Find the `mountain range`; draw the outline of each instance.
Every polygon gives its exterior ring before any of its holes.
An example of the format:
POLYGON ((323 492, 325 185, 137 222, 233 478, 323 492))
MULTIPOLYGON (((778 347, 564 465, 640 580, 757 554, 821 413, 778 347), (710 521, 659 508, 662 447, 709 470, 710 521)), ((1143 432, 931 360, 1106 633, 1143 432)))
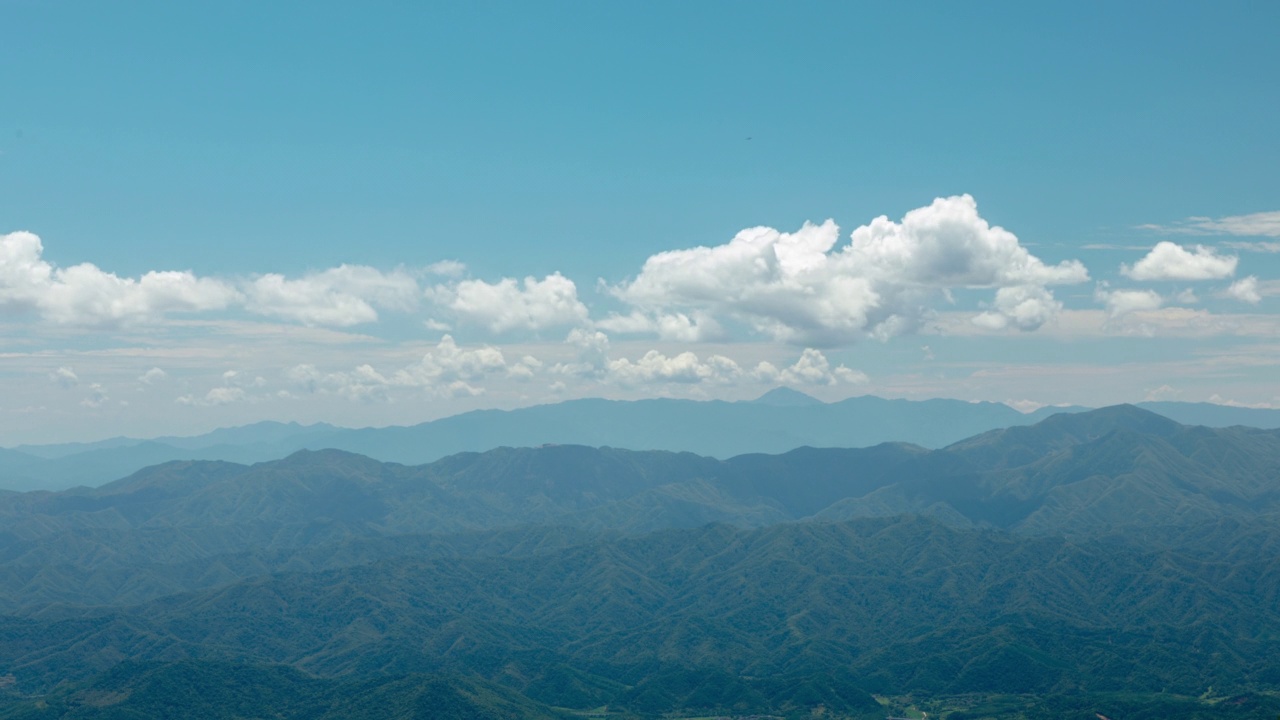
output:
POLYGON ((808 448, 716 458, 684 452, 559 445, 459 453, 419 466, 390 463, 339 450, 302 451, 265 463, 175 460, 99 487, 0 495, 0 681, 0 717, 139 717, 176 692, 198 692, 203 676, 225 678, 251 713, 224 717, 417 717, 413 710, 378 716, 376 708, 414 708, 425 697, 466 717, 552 717, 589 711, 622 718, 685 714, 883 717, 915 707, 948 717, 1255 717, 1278 713, 1280 627, 1280 429, 1191 427, 1134 406, 1117 406, 986 431, 937 449, 897 441, 863 448, 808 448))
MULTIPOLYGON (((794 390, 780 387, 749 403, 663 399, 631 401, 584 399, 507 411, 481 410, 407 427, 348 429, 330 425, 263 422, 190 437, 163 437, 146 440, 119 437, 97 442, 22 446, 0 450, 0 489, 20 491, 102 485, 145 467, 173 460, 221 460, 250 464, 282 458, 299 450, 341 449, 385 461, 413 464, 430 462, 460 452, 553 443, 683 451, 720 458, 751 452, 779 453, 798 447, 863 447, 895 440, 935 449, 991 429, 1032 424, 1053 414, 1083 411, 1081 407, 1047 407, 1025 414, 1003 404, 945 400, 907 401, 864 396, 827 404, 794 390)), ((1280 411, 1191 403, 1156 402, 1139 406, 1185 424, 1218 427, 1239 425, 1280 429, 1280 411)))

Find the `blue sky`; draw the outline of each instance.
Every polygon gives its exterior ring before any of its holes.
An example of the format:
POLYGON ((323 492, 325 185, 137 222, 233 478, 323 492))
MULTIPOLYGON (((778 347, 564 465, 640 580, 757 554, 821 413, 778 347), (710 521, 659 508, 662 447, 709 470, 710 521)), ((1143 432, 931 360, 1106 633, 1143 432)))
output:
POLYGON ((856 394, 1095 404, 1151 398, 1280 405, 1280 134, 1280 51, 1276 3, 924 3, 897 8, 828 3, 111 3, 11 1, 0 7, 0 236, 0 398, 0 443, 197 431, 266 418, 360 425, 414 422, 477 407, 507 407, 579 396, 741 398, 787 383, 830 400, 856 394))

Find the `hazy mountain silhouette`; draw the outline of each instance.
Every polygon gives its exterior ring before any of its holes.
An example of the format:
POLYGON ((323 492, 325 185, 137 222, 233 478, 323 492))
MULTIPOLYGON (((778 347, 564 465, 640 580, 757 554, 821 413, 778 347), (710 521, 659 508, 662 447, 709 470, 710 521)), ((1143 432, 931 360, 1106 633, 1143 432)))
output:
MULTIPOLYGON (((1032 424, 1052 415, 1084 411, 1082 407, 1045 407, 1026 415, 1001 404, 940 400, 886 400, 868 395, 828 404, 789 388, 777 388, 752 401, 731 403, 664 399, 636 401, 576 400, 509 411, 488 410, 471 412, 413 426, 357 429, 270 422, 217 430, 201 436, 146 439, 113 438, 102 442, 30 446, 0 451, 0 489, 63 489, 80 485, 95 486, 123 477, 144 467, 171 460, 221 460, 248 463, 279 459, 301 449, 342 449, 383 460, 417 465, 463 451, 479 452, 502 446, 536 446, 548 443, 684 451, 721 458, 752 452, 780 453, 798 447, 864 447, 894 440, 936 449, 988 430, 1032 424)), ((1141 407, 1191 425, 1280 428, 1280 411, 1188 403, 1142 403, 1141 407)))

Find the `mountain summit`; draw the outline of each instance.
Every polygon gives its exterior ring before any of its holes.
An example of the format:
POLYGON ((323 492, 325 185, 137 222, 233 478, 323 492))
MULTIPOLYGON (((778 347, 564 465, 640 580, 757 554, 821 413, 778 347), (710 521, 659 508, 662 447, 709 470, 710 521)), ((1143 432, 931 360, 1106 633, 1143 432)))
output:
POLYGON ((777 387, 765 393, 749 403, 779 407, 797 407, 819 405, 825 404, 820 400, 802 392, 786 387, 777 387))

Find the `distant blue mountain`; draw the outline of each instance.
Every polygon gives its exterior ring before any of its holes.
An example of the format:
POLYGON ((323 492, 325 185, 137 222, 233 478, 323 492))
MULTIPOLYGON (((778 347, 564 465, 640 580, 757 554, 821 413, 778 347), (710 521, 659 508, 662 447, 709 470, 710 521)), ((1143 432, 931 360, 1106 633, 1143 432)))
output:
MULTIPOLYGON (((751 452, 780 453, 799 447, 864 447, 894 440, 935 449, 993 429, 1033 424, 1053 415, 1088 410, 1083 407, 1047 407, 1025 414, 999 403, 936 399, 919 401, 862 396, 827 404, 794 389, 777 388, 752 401, 736 402, 660 399, 633 401, 583 399, 511 410, 480 410, 411 426, 347 429, 325 424, 262 422, 191 437, 164 437, 151 440, 115 438, 93 443, 73 443, 0 449, 0 490, 62 489, 79 485, 98 486, 154 464, 174 460, 223 460, 248 464, 278 459, 300 450, 339 449, 390 462, 421 465, 461 451, 483 452, 494 448, 566 444, 646 450, 687 451, 720 459, 751 452)), ((1200 403, 1144 403, 1139 406, 1187 425, 1280 428, 1280 411, 1230 407, 1200 403)))
POLYGON ((1216 427, 1244 426, 1265 429, 1280 429, 1280 410, 1229 406, 1206 403, 1172 402, 1137 402, 1138 407, 1157 413, 1183 424, 1216 427))
POLYGON ((755 400, 747 401, 752 403, 782 407, 793 407, 819 405, 823 402, 805 393, 786 387, 780 387, 769 391, 755 400))

